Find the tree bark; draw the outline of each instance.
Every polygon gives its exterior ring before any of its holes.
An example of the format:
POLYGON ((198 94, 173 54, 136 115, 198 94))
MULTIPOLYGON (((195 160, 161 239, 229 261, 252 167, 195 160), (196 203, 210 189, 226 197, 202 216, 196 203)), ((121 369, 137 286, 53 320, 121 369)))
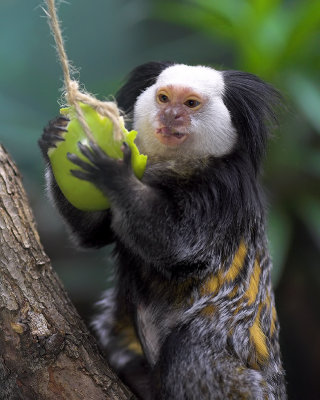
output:
POLYGON ((2 146, 0 144, 0 320, 1 324, 0 335, 0 400, 72 400, 133 399, 134 397, 107 366, 94 340, 73 306, 51 266, 40 242, 39 237, 18 170, 2 146))

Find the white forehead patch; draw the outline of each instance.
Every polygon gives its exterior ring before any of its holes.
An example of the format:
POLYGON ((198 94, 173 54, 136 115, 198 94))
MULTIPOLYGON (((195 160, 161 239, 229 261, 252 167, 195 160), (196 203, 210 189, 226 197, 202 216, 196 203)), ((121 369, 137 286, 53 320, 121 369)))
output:
POLYGON ((176 85, 187 86, 204 94, 209 95, 215 95, 222 96, 224 89, 224 82, 222 73, 212 68, 201 66, 190 66, 181 64, 177 64, 167 68, 158 77, 156 84, 157 87, 168 85, 176 85))

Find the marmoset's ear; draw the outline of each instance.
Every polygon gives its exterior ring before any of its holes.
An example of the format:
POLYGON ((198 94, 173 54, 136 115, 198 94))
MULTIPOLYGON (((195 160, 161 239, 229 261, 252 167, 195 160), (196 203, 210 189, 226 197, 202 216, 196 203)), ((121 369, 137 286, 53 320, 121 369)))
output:
POLYGON ((224 102, 230 113, 233 124, 238 133, 239 141, 239 145, 246 150, 251 158, 254 167, 257 171, 260 165, 261 159, 265 151, 266 143, 271 125, 277 122, 275 111, 275 106, 280 104, 282 98, 279 92, 270 85, 259 78, 255 75, 239 71, 223 71, 223 75, 225 84, 224 102))
POLYGON ((133 111, 134 105, 138 96, 146 89, 151 86, 155 83, 157 78, 162 71, 174 63, 168 62, 149 62, 136 67, 129 75, 127 81, 120 89, 116 95, 116 100, 119 108, 126 114, 128 114, 133 111))

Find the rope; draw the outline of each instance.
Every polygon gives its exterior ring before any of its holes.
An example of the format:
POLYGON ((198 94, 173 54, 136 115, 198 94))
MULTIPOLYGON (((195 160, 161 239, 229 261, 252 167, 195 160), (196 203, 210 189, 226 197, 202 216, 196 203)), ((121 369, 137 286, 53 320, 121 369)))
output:
POLYGON ((58 54, 62 68, 64 77, 65 97, 68 104, 74 107, 76 112, 77 117, 85 133, 89 140, 95 143, 96 141, 86 121, 79 103, 80 102, 87 104, 99 113, 99 114, 108 118, 113 122, 113 134, 115 140, 123 140, 124 135, 119 122, 120 113, 116 103, 108 101, 100 101, 88 93, 79 90, 79 85, 77 81, 72 79, 71 78, 69 61, 65 50, 60 26, 56 11, 55 0, 46 0, 47 6, 47 10, 44 9, 45 14, 47 15, 50 27, 54 37, 58 54))

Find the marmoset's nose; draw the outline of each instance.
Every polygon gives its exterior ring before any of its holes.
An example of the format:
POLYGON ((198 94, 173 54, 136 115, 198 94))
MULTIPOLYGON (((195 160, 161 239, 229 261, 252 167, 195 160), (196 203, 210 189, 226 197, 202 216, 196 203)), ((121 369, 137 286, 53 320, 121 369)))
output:
POLYGON ((179 108, 181 107, 171 107, 164 110, 163 111, 160 115, 160 122, 166 126, 179 126, 185 123, 185 114, 182 109, 179 108))

